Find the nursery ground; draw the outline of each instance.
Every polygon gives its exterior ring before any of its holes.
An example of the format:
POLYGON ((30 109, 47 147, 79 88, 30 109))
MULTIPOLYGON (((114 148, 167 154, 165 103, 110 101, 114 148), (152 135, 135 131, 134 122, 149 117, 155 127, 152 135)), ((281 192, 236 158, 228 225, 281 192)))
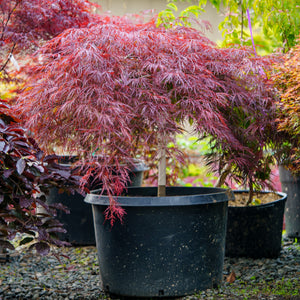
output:
MULTIPOLYGON (((3 260, 0 264, 0 300, 15 299, 53 299, 57 300, 64 299, 110 299, 102 293, 99 282, 99 268, 97 260, 96 247, 71 247, 56 250, 57 254, 62 255, 59 260, 52 256, 42 257, 32 252, 19 253, 15 252, 11 254, 8 261, 3 260)), ((225 258, 224 269, 224 281, 220 289, 210 289, 191 296, 181 298, 182 300, 211 299, 286 299, 300 300, 300 245, 290 240, 284 240, 280 257, 272 259, 225 258)))

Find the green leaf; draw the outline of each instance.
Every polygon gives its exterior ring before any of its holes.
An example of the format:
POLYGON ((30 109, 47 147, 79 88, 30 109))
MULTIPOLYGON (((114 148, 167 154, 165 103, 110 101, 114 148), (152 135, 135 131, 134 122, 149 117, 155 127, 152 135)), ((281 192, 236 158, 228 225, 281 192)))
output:
POLYGON ((177 11, 178 10, 177 6, 173 3, 168 3, 167 6, 168 7, 175 11, 177 11))
POLYGON ((199 0, 199 2, 198 6, 201 7, 206 6, 207 2, 207 0, 199 0))
POLYGON ((196 5, 192 6, 191 6, 184 10, 179 14, 182 16, 189 16, 190 14, 194 14, 197 18, 199 14, 200 13, 204 11, 204 9, 198 6, 194 6, 196 5))

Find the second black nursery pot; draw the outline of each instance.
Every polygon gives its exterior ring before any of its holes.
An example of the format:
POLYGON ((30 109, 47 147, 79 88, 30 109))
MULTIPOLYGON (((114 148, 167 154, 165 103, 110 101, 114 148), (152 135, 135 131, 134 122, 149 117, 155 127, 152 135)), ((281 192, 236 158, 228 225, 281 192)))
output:
MULTIPOLYGON (((284 209, 287 195, 283 193, 277 193, 280 197, 280 199, 267 204, 241 207, 228 206, 228 217, 226 239, 226 256, 233 257, 268 258, 275 258, 280 255, 281 247, 284 209)), ((234 193, 241 193, 246 191, 234 191, 234 193)))
MULTIPOLYGON (((75 246, 96 245, 95 235, 94 231, 93 218, 92 210, 90 205, 84 202, 84 196, 77 192, 73 195, 66 192, 60 193, 57 188, 52 188, 47 196, 47 203, 51 204, 56 203, 61 203, 66 206, 70 211, 70 215, 62 211, 58 211, 57 219, 62 223, 67 231, 66 233, 60 233, 59 238, 70 243, 75 246)), ((143 163, 137 163, 135 167, 131 170, 130 175, 130 181, 129 185, 134 186, 141 186, 143 178, 144 171, 148 169, 143 163)))

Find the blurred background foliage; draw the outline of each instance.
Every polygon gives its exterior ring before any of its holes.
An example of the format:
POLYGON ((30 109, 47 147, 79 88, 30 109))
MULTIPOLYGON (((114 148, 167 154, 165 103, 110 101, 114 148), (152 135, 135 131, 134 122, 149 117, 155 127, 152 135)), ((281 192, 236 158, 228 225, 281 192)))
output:
POLYGON ((193 18, 198 18, 204 10, 209 1, 223 17, 223 21, 219 25, 219 29, 222 33, 222 40, 218 42, 221 46, 226 47, 237 45, 243 45, 252 46, 250 27, 252 29, 254 45, 256 45, 258 54, 263 55, 271 53, 278 50, 282 52, 286 52, 297 43, 300 25, 300 0, 201 0, 197 3, 186 0, 178 0, 184 2, 188 5, 184 10, 178 11, 176 0, 169 0, 166 9, 159 13, 158 24, 164 23, 167 27, 174 24, 189 25, 188 17, 193 18), (251 22, 249 23, 247 11, 248 10, 251 22))

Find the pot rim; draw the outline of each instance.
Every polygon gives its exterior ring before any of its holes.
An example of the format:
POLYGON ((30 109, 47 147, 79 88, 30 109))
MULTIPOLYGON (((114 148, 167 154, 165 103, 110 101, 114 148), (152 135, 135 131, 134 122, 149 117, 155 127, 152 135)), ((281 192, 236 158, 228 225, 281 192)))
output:
MULTIPOLYGON (((164 206, 181 206, 205 204, 213 204, 225 202, 228 203, 231 194, 229 189, 206 187, 166 187, 166 192, 170 194, 165 197, 157 197, 157 187, 128 187, 126 191, 130 191, 134 195, 128 196, 115 196, 116 200, 120 206, 128 207, 132 206, 137 207, 141 206, 145 207, 164 206), (143 195, 143 191, 147 190, 147 195, 143 195)), ((94 190, 87 194, 84 201, 94 205, 103 205, 108 206, 110 202, 109 196, 105 195, 100 195, 101 190, 94 190)))
MULTIPOLYGON (((287 198, 287 194, 283 192, 278 191, 264 190, 262 191, 255 191, 255 193, 274 193, 280 196, 281 198, 268 203, 256 205, 248 206, 227 206, 231 209, 252 209, 265 208, 270 206, 274 206, 277 203, 282 201, 286 202, 287 198)), ((249 190, 232 190, 233 193, 238 193, 249 192, 249 190)))
MULTIPOLYGON (((58 163, 63 166, 67 167, 71 167, 77 161, 79 156, 77 155, 56 155, 58 158, 58 163), (63 159, 68 159, 72 161, 70 162, 62 162, 59 160, 65 160, 63 159)), ((134 164, 130 170, 133 172, 144 172, 149 170, 150 169, 144 162, 144 161, 138 159, 134 159, 134 164)), ((95 157, 97 157, 96 155, 95 157)))

